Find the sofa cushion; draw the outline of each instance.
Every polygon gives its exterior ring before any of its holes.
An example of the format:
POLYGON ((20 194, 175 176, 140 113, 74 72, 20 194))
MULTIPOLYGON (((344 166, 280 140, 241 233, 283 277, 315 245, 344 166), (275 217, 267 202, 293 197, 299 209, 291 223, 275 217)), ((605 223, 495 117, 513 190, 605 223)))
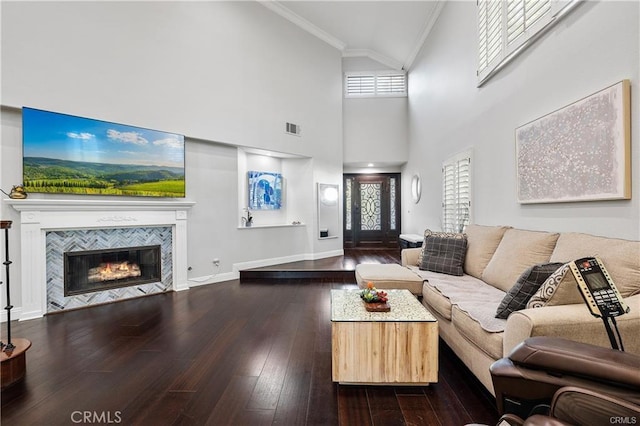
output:
POLYGON ((489 332, 482 328, 479 322, 472 318, 458 306, 453 306, 452 311, 452 322, 455 328, 468 340, 484 352, 493 358, 498 359, 503 356, 503 332, 489 332))
POLYGON ((503 237, 506 230, 510 228, 506 226, 495 226, 469 225, 464 229, 467 236, 467 252, 464 265, 464 272, 476 278, 481 279, 483 272, 490 260, 503 237))
POLYGON ((544 264, 535 265, 527 269, 518 279, 516 283, 507 293, 501 302, 496 312, 496 318, 507 319, 512 312, 526 308, 528 300, 537 292, 540 287, 547 279, 551 275, 563 265, 562 263, 548 263, 544 264))
POLYGON ((620 293, 624 298, 636 294, 640 294, 640 241, 634 241, 596 236, 579 233, 561 233, 551 257, 551 262, 567 262, 586 257, 599 257, 605 266, 620 293))
POLYGON ((452 234, 445 236, 440 236, 432 235, 425 237, 423 245, 424 247, 422 260, 420 265, 420 269, 452 275, 458 276, 462 276, 464 272, 463 268, 467 247, 467 239, 465 234, 452 234))
POLYGON ((452 307, 450 299, 445 296, 435 287, 430 285, 426 280, 423 285, 422 296, 423 303, 427 304, 445 319, 447 320, 451 320, 451 313, 452 307))
POLYGON ((571 271, 568 262, 559 268, 549 276, 527 303, 527 308, 535 308, 545 306, 553 306, 584 303, 582 297, 577 287, 577 283, 571 271))
POLYGON ((357 264, 355 270, 356 280, 360 288, 366 288, 368 282, 372 282, 377 289, 406 289, 410 291, 414 294, 421 294, 422 290, 423 279, 409 269, 398 264, 357 264))
POLYGON ((506 292, 515 284, 519 276, 529 267, 538 264, 548 262, 560 234, 516 229, 507 229, 499 245, 482 275, 483 281, 506 292))
MULTIPOLYGON (((482 281, 469 275, 455 276, 426 271, 419 271, 419 275, 427 281, 423 287, 423 297, 428 286, 434 287, 438 292, 448 299, 450 304, 458 306, 481 324, 481 327, 490 332, 499 332, 504 330, 505 320, 495 318, 496 308, 504 297, 504 292, 486 284, 482 281)), ((438 312, 445 316, 447 307, 441 304, 438 312)), ((438 297, 437 302, 442 302, 438 297)))

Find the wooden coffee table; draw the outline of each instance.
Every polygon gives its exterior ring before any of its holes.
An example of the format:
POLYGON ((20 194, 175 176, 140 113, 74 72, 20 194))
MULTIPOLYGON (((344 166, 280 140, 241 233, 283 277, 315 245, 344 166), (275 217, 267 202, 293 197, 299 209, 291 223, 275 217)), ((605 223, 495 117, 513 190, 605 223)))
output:
POLYGON ((438 326, 436 320, 416 298, 407 290, 386 290, 391 308, 390 312, 367 312, 359 295, 362 290, 331 290, 332 352, 332 381, 347 384, 427 385, 438 381, 438 326))

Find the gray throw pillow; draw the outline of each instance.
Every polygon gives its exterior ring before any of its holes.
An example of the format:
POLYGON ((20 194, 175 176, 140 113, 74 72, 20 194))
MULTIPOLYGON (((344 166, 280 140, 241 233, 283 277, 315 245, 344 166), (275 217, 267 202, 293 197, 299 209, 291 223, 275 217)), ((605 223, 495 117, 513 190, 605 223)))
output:
POLYGON ((525 308, 529 300, 538 290, 547 279, 557 270, 563 266, 563 263, 547 263, 535 265, 525 270, 518 279, 514 285, 507 293, 501 302, 496 312, 496 318, 507 319, 511 313, 525 308))
POLYGON ((458 276, 462 276, 464 272, 463 268, 467 247, 467 239, 465 234, 451 234, 447 236, 432 235, 426 236, 423 245, 423 257, 420 265, 420 269, 452 275, 458 276))

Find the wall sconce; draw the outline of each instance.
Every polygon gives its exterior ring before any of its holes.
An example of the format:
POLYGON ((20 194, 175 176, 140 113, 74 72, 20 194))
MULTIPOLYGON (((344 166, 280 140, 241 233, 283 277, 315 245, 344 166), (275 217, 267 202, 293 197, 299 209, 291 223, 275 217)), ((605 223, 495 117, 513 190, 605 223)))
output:
POLYGON ((338 199, 338 190, 337 186, 320 185, 321 190, 320 191, 320 197, 321 203, 327 206, 336 206, 338 199))
POLYGON ((421 187, 421 182, 419 174, 415 174, 412 178, 411 183, 411 193, 412 201, 416 204, 420 201, 422 188, 421 187))

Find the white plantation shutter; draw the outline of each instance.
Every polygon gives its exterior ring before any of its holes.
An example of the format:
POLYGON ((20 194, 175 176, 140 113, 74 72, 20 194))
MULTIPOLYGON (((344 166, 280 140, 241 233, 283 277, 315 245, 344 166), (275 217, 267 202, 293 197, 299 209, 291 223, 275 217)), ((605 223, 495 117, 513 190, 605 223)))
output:
POLYGON ((471 206, 471 153, 465 153, 444 162, 442 170, 443 189, 442 212, 442 222, 443 231, 448 232, 462 232, 470 220, 471 206))
POLYGON ((502 10, 500 1, 490 0, 482 0, 478 2, 478 20, 479 42, 479 72, 488 68, 499 56, 502 50, 502 10))
POLYGON ((346 94, 351 95, 371 95, 375 94, 375 75, 346 75, 346 94))
POLYGON ((478 86, 480 86, 534 42, 541 35, 550 29, 561 19, 584 0, 477 0, 478 50, 478 86))
POLYGON ((537 22, 551 10, 551 0, 508 0, 507 5, 507 22, 506 26, 507 36, 507 44, 510 45, 519 37, 524 34, 537 22))
POLYGON ((345 74, 345 97, 383 97, 406 96, 407 91, 406 78, 406 73, 402 72, 395 72, 381 71, 377 72, 349 73, 345 74))
POLYGON ((378 75, 377 80, 377 93, 381 95, 388 94, 406 94, 406 76, 402 73, 397 74, 378 75))

